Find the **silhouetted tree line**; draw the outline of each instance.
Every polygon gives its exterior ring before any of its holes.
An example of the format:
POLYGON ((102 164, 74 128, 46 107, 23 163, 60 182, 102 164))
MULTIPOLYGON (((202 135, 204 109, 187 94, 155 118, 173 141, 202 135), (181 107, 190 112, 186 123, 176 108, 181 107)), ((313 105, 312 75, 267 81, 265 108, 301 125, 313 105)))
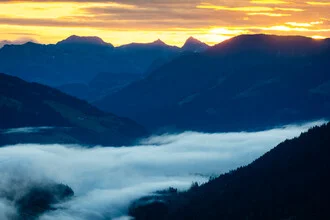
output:
POLYGON ((39 216, 45 212, 52 210, 57 210, 54 206, 56 204, 67 200, 74 196, 73 190, 69 186, 62 184, 44 182, 46 183, 35 183, 30 186, 24 188, 14 187, 20 184, 27 184, 21 180, 13 180, 12 183, 13 187, 0 192, 0 197, 5 199, 10 202, 11 202, 18 212, 8 217, 8 219, 23 220, 31 220, 38 219, 39 216))
POLYGON ((330 219, 329 205, 330 201, 330 124, 319 127, 315 127, 300 135, 300 137, 285 141, 249 165, 222 175, 201 186, 192 188, 186 192, 174 194, 166 197, 158 198, 158 202, 162 198, 162 203, 152 203, 132 206, 130 212, 137 220, 154 219, 230 219, 259 220, 272 219, 276 220, 325 219, 330 219))

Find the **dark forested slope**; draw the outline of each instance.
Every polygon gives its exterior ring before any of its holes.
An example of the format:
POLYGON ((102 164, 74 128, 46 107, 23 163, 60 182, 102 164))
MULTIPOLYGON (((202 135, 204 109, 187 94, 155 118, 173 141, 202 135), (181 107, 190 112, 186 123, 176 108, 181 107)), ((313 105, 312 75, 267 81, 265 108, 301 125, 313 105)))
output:
POLYGON ((271 219, 277 220, 290 219, 329 219, 330 190, 329 186, 330 182, 330 124, 319 127, 315 127, 304 133, 300 137, 285 141, 249 165, 223 175, 199 187, 195 187, 186 193, 174 193, 169 197, 161 198, 160 202, 139 206, 139 203, 135 204, 131 211, 137 220, 144 219, 250 219, 258 220, 271 219))
POLYGON ((0 145, 25 142, 40 143, 71 143, 94 144, 127 144, 140 137, 147 134, 143 127, 130 120, 125 118, 121 118, 109 113, 105 113, 85 102, 65 94, 55 89, 36 83, 29 83, 18 78, 10 76, 0 73, 0 129, 4 129, 0 133, 0 145), (14 132, 15 130, 8 131, 8 129, 26 127, 46 127, 55 127, 39 133, 14 132))
POLYGON ((218 131, 262 129, 268 126, 274 126, 299 121, 316 119, 330 116, 330 70, 329 66, 330 54, 330 40, 315 40, 310 38, 262 35, 245 35, 231 39, 213 47, 203 53, 186 54, 162 66, 143 79, 97 102, 96 106, 123 116, 129 117, 154 130, 164 127, 182 130, 194 130, 211 132, 218 131))

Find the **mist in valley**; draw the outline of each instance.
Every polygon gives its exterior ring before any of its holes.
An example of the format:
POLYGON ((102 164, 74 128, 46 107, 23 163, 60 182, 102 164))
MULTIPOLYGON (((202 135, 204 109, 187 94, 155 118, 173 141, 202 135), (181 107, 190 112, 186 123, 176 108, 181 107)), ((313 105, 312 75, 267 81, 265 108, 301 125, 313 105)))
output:
POLYGON ((56 210, 50 211, 42 215, 40 219, 44 220, 61 219, 122 219, 127 218, 128 207, 135 200, 144 196, 149 195, 158 190, 174 187, 180 190, 187 190, 193 182, 204 183, 212 176, 218 175, 248 164, 286 139, 292 138, 314 126, 325 123, 325 121, 317 121, 309 123, 284 126, 264 131, 254 132, 220 133, 211 134, 194 132, 186 132, 178 134, 166 134, 158 136, 152 136, 139 142, 136 146, 119 147, 110 147, 98 146, 88 149, 78 145, 55 145, 21 144, 0 148, 0 173, 1 177, 0 184, 0 194, 11 193, 11 199, 0 198, 0 219, 9 219, 14 216, 17 211, 13 202, 23 196, 28 188, 36 184, 53 182, 66 184, 72 188, 75 194, 73 198, 61 204, 56 205, 56 210))

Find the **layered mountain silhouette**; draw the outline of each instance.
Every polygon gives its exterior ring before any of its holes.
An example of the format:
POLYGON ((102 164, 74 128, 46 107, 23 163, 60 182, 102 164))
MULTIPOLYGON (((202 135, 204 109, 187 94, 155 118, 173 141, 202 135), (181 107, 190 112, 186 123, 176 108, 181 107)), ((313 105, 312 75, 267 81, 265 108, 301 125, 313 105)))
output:
POLYGON ((170 56, 175 52, 171 46, 154 44, 154 43, 144 45, 138 48, 139 52, 135 51, 134 44, 131 52, 130 46, 119 48, 115 48, 110 44, 97 37, 84 37, 72 36, 54 45, 43 45, 30 42, 22 45, 5 45, 0 51, 0 71, 23 78, 25 80, 38 82, 49 85, 56 86, 72 83, 88 83, 98 74, 102 72, 117 73, 127 73, 144 74, 151 64, 158 58, 170 56))
POLYGON ((105 113, 92 106, 86 102, 65 94, 55 89, 36 83, 29 83, 18 78, 3 74, 0 74, 0 145, 23 143, 78 143, 86 145, 120 145, 133 143, 136 139, 146 135, 145 129, 141 126, 130 120, 125 118, 121 118, 109 113, 105 113))
MULTIPOLYGON (((169 46, 160 40, 150 43, 134 43, 117 47, 105 42, 100 37, 82 37, 74 35, 54 45, 45 45, 29 42, 22 45, 5 45, 0 51, 0 72, 4 72, 11 75, 16 76, 28 81, 37 82, 59 88, 71 95, 81 98, 89 98, 89 101, 94 101, 101 98, 97 94, 102 94, 107 91, 116 91, 120 87, 124 86, 133 80, 139 79, 160 66, 171 60, 190 48, 194 50, 203 48, 197 46, 197 40, 189 40, 190 44, 184 48, 169 46), (123 85, 116 85, 112 88, 107 87, 97 88, 100 91, 96 91, 93 87, 89 88, 89 83, 100 74, 106 79, 115 78, 111 81, 115 81, 118 77, 123 81, 123 85), (81 92, 76 86, 88 88, 81 92), (75 85, 71 90, 71 85, 75 85), (109 74, 106 77, 105 73, 109 74)), ((106 86, 110 86, 114 83, 110 83, 106 86)))
POLYGON ((1 49, 4 45, 11 44, 11 42, 7 40, 2 40, 4 41, 0 41, 0 47, 1 49))
POLYGON ((89 44, 82 46, 79 44, 43 45, 30 42, 22 45, 5 45, 0 51, 0 72, 5 72, 11 75, 17 76, 27 81, 31 81, 53 86, 76 82, 87 82, 95 76, 99 72, 111 67, 116 70, 120 67, 120 62, 123 63, 124 61, 118 58, 118 65, 112 65, 110 61, 113 56, 113 46, 104 46, 89 44))
POLYGON ((174 189, 170 189, 167 194, 142 199, 134 203, 131 208, 131 213, 137 220, 158 219, 248 219, 262 220, 267 219, 300 219, 329 219, 330 215, 328 208, 330 193, 329 185, 330 181, 330 163, 328 158, 330 153, 330 124, 316 127, 296 138, 285 141, 249 165, 230 172, 208 182, 200 187, 195 183, 189 192, 179 193, 174 189))
POLYGON ((208 49, 209 47, 210 46, 202 42, 195 38, 191 37, 189 38, 188 38, 182 48, 184 51, 197 52, 202 52, 208 49))
POLYGON ((79 46, 90 45, 107 46, 113 47, 113 45, 109 43, 104 42, 101 38, 95 36, 89 37, 81 37, 76 35, 72 35, 66 39, 57 43, 57 45, 81 45, 79 46))
POLYGON ((125 45, 119 46, 118 48, 122 50, 134 50, 136 51, 148 49, 146 50, 162 50, 160 49, 166 50, 166 48, 170 48, 173 51, 178 51, 181 49, 178 47, 174 46, 170 46, 163 42, 163 41, 159 39, 155 41, 150 43, 132 43, 125 45))
POLYGON ((24 44, 28 42, 32 42, 35 40, 31 39, 20 39, 16 40, 13 41, 5 40, 0 41, 0 50, 3 46, 8 45, 20 45, 24 44))
POLYGON ((163 128, 177 130, 192 130, 212 132, 217 131, 229 131, 262 129, 268 127, 300 121, 330 117, 330 71, 329 67, 330 53, 330 40, 316 40, 304 37, 295 37, 264 35, 242 35, 214 46, 202 53, 188 53, 177 58, 155 70, 146 77, 95 103, 98 107, 135 120, 154 131, 163 128))

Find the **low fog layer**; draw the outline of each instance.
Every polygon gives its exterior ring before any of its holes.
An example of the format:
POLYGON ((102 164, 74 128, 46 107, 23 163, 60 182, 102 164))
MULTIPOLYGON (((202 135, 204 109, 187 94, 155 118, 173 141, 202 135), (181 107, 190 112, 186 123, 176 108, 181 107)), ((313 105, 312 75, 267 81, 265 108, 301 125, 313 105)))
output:
POLYGON ((44 130, 49 130, 54 128, 52 127, 23 127, 21 128, 15 128, 9 129, 5 129, 1 131, 3 134, 7 134, 24 133, 37 133, 44 130))
MULTIPOLYGON (((134 200, 158 190, 171 186, 183 190, 189 188, 193 181, 206 182, 210 176, 220 174, 251 162, 284 140, 298 135, 312 126, 324 123, 322 120, 312 123, 288 126, 260 132, 223 133, 207 134, 192 132, 187 132, 175 135, 154 136, 144 140, 138 146, 117 148, 109 147, 97 147, 90 149, 85 149, 79 146, 55 145, 17 145, 0 148, 0 192, 14 190, 18 196, 24 193, 24 189, 31 184, 50 181, 67 184, 74 190, 75 196, 72 200, 60 205, 58 210, 49 212, 42 216, 41 220, 66 219, 100 219, 119 218, 126 215, 129 204, 134 200), (15 185, 12 184, 13 179, 18 180, 15 185)), ((13 205, 8 201, 0 198, 0 220, 15 212, 13 205)))

